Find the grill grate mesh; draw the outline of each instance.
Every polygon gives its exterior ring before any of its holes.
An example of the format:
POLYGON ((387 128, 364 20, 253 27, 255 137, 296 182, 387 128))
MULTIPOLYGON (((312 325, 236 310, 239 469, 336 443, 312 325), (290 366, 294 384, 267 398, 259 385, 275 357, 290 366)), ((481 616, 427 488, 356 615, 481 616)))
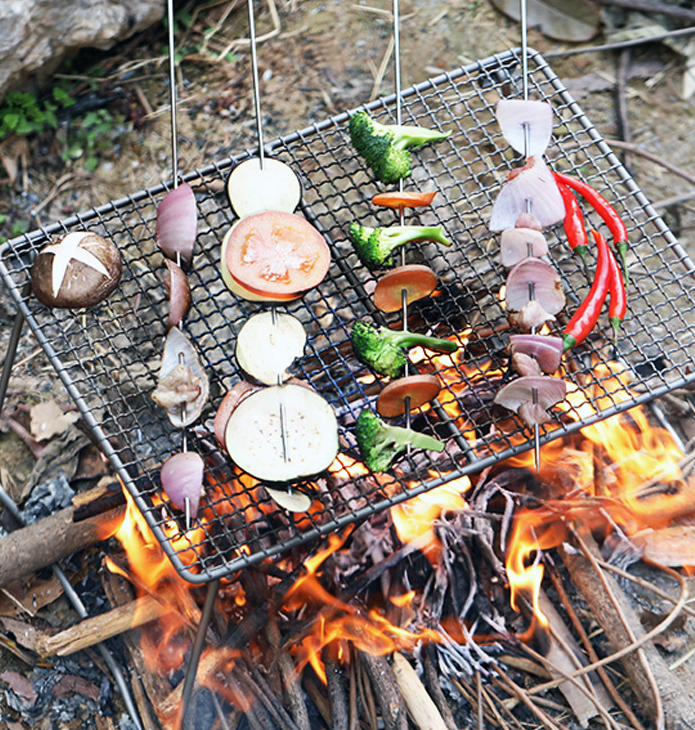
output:
MULTIPOLYGON (((348 337, 354 320, 365 315, 390 326, 400 326, 397 316, 377 313, 368 295, 376 277, 361 267, 345 235, 351 219, 373 226, 396 223, 392 211, 375 209, 369 199, 383 187, 375 183, 350 144, 345 113, 266 145, 267 154, 286 162, 298 173, 304 190, 300 212, 322 231, 332 248, 333 260, 327 279, 304 298, 283 308, 303 320, 309 337, 306 353, 295 372, 325 396, 339 416, 341 453, 327 474, 293 488, 308 491, 315 499, 308 513, 294 514, 280 510, 253 478, 238 473, 215 445, 210 425, 221 396, 240 378, 233 357, 235 337, 246 318, 264 306, 236 299, 225 287, 218 273, 219 243, 235 218, 220 184, 234 166, 254 152, 218 162, 185 177, 195 190, 199 212, 199 237, 190 279, 194 303, 183 327, 194 342, 211 381, 211 399, 198 425, 189 430, 189 446, 205 456, 207 490, 195 528, 184 535, 181 514, 167 509, 159 500, 158 471, 163 459, 181 448, 181 436, 148 397, 155 386, 165 331, 168 298, 159 280, 164 267, 154 236, 156 206, 170 188, 162 184, 11 240, 0 249, 0 274, 77 405, 178 572, 190 582, 206 582, 360 520, 396 503, 531 448, 528 431, 491 402, 505 372, 504 348, 509 329, 498 295, 506 275, 496 258, 496 237, 486 229, 490 210, 509 169, 517 163, 500 133, 493 113, 497 98, 521 97, 520 54, 515 49, 425 81, 403 92, 403 122, 453 131, 449 139, 419 150, 406 189, 433 189, 438 191, 433 208, 408 214, 408 224, 441 224, 454 244, 449 250, 428 242, 410 245, 407 260, 428 262, 440 279, 438 295, 411 306, 410 329, 440 336, 458 336, 462 346, 454 358, 421 358, 414 368, 439 374, 444 386, 435 406, 413 415, 413 427, 448 440, 446 451, 436 457, 416 452, 402 460, 392 474, 369 475, 361 465, 350 426, 363 406, 374 402, 381 386, 354 358, 348 337), (116 241, 126 264, 121 286, 105 303, 83 312, 50 311, 25 293, 24 287, 33 258, 50 236, 86 227, 116 241)), ((580 175, 612 201, 626 222, 631 239, 629 308, 617 350, 605 315, 587 344, 565 361, 569 394, 552 423, 540 428, 543 443, 695 380, 694 265, 541 56, 529 51, 529 97, 552 102, 557 122, 547 157, 553 168, 580 175), (629 393, 614 374, 618 370, 631 379, 629 393), (578 406, 573 393, 582 393, 590 408, 578 406)), ((553 263, 561 272, 571 313, 590 286, 578 257, 569 254, 561 224, 548 231, 553 263)), ((379 121, 395 122, 395 98, 385 97, 366 106, 379 121)), ((600 227, 602 222, 582 204, 589 226, 600 227)))

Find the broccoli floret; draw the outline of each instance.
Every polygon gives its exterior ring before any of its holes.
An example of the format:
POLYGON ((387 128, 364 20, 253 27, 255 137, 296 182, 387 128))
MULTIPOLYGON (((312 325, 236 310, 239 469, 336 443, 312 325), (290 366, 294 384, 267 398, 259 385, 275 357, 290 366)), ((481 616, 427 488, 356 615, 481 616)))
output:
POLYGON ((361 262, 370 269, 375 269, 390 265, 392 261, 391 255, 396 248, 410 242, 420 240, 432 240, 450 247, 451 243, 445 236, 441 226, 396 226, 373 228, 365 226, 353 221, 349 227, 349 237, 361 262))
POLYGON ((391 377, 398 377, 404 370, 407 360, 407 350, 412 347, 419 346, 439 352, 452 353, 458 349, 457 343, 449 340, 435 338, 411 332, 391 329, 362 321, 357 321, 353 327, 351 339, 354 352, 358 359, 378 373, 391 377))
POLYGON ((413 125, 382 124, 374 120, 364 111, 358 111, 350 118, 349 129, 352 142, 358 153, 363 157, 378 179, 387 184, 394 183, 411 174, 411 156, 407 148, 417 149, 428 143, 447 138, 451 132, 444 133, 413 125))
POLYGON ((441 452, 444 448, 444 443, 436 438, 402 427, 387 425, 369 409, 365 408, 360 414, 356 422, 355 435, 361 456, 368 468, 375 472, 380 472, 388 470, 397 457, 406 450, 409 445, 415 448, 431 450, 441 452))

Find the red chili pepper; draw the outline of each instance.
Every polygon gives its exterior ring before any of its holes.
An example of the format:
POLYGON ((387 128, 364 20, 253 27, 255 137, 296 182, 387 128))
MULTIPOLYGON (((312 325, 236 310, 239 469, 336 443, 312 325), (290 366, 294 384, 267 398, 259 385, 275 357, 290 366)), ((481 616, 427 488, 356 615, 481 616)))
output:
POLYGON ((430 205, 436 194, 436 191, 426 192, 401 192, 396 191, 392 192, 380 193, 373 196, 372 201, 374 205, 394 208, 417 207, 430 205))
POLYGON ((616 345, 621 323, 626 313, 627 305, 627 301, 626 292, 621 271, 613 252, 609 248, 608 253, 610 271, 609 274, 609 293, 610 297, 609 312, 609 317, 611 324, 614 328, 616 345))
POLYGON ((585 228, 584 221, 584 216, 576 198, 571 189, 563 183, 556 180, 557 186, 561 194, 565 208, 565 216, 563 225, 568 244, 573 251, 580 254, 585 261, 588 248, 588 239, 585 228))
POLYGON ((592 230, 597 248, 597 265, 593 282, 587 295, 570 320, 563 331, 563 352, 568 350, 585 339, 594 327, 597 321, 608 292, 610 278, 609 249, 605 237, 598 231, 592 230))
POLYGON ((629 283, 626 258, 628 246, 628 235, 626 227, 616 210, 603 196, 586 182, 562 173, 553 172, 556 182, 562 183, 583 196, 605 222, 613 236, 613 243, 620 257, 626 285, 629 283))

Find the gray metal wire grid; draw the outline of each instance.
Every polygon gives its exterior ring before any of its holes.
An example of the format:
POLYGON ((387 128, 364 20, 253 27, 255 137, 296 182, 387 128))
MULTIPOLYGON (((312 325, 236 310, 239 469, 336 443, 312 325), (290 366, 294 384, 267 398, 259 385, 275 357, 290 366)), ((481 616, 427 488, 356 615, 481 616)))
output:
MULTIPOLYGON (((369 200, 385 186, 376 183, 350 144, 345 113, 265 145, 267 153, 291 165, 304 186, 300 212, 324 233, 334 255, 327 279, 301 299, 282 308, 303 320, 309 337, 305 356, 295 372, 323 394, 339 416, 341 452, 329 471, 292 488, 307 491, 314 499, 310 511, 299 515, 283 512, 253 478, 239 472, 215 444, 210 425, 221 396, 241 377, 234 359, 235 337, 246 318, 264 306, 237 299, 225 288, 218 271, 220 243, 235 216, 218 182, 253 151, 215 163, 184 177, 195 189, 199 212, 199 234, 190 280, 194 303, 183 327, 194 342, 211 380, 211 399, 198 425, 189 432, 189 448, 198 450, 206 460, 206 492, 194 530, 184 534, 182 514, 162 504, 157 476, 162 460, 181 448, 181 436, 151 399, 165 335, 167 296, 159 278, 164 267, 155 240, 156 207, 171 185, 158 185, 13 239, 0 249, 0 275, 92 431, 179 573, 193 583, 207 582, 287 550, 532 447, 532 434, 491 399, 507 375, 505 346, 511 330, 498 295, 507 274, 498 262, 496 237, 486 229, 491 207, 510 168, 519 163, 501 135, 493 113, 497 98, 521 97, 520 51, 511 50, 417 84, 402 93, 404 122, 452 131, 450 138, 418 151, 406 189, 436 189, 434 207, 408 216, 408 223, 442 224, 454 247, 419 242, 408 247, 408 261, 427 261, 441 282, 436 294, 411 308, 409 329, 458 339, 461 347, 454 357, 420 358, 415 368, 440 375, 443 387, 436 404, 413 415, 413 427, 448 440, 445 452, 437 456, 415 452, 388 474, 370 475, 360 462, 351 427, 361 408, 373 403, 382 385, 354 357, 348 336, 358 316, 399 327, 398 317, 377 313, 368 296, 376 277, 360 265, 345 234, 351 219, 371 226, 396 224, 392 211, 375 208, 369 200), (54 235, 88 227, 115 241, 126 266, 120 288, 102 304, 81 312, 48 310, 23 289, 36 252, 54 235)), ((694 265, 539 53, 529 51, 529 96, 552 102, 557 122, 547 158, 553 168, 581 176, 612 201, 626 222, 631 240, 629 309, 616 350, 606 315, 587 343, 566 360, 565 376, 570 392, 581 392, 589 405, 579 407, 572 396, 557 409, 554 421, 539 431, 543 443, 695 381, 694 265), (611 374, 618 371, 631 380, 629 391, 611 374)), ((560 224, 548 232, 553 263, 561 272, 571 314, 590 286, 580 261, 570 253, 560 224)), ((395 121, 395 97, 385 97, 365 106, 380 121, 395 121)), ((601 228, 601 220, 582 203, 588 225, 601 228)))

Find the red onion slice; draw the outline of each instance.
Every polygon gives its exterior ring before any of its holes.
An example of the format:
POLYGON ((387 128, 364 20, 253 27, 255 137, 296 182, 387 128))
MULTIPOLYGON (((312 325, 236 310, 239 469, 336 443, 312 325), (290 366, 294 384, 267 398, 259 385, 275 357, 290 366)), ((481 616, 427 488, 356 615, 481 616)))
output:
POLYGON ((524 211, 519 216, 515 224, 515 228, 528 228, 539 231, 542 231, 542 227, 536 217, 531 213, 524 211))
POLYGON ((176 261, 178 253, 184 265, 190 263, 197 234, 197 208, 194 193, 189 184, 183 183, 167 194, 158 205, 157 212, 156 229, 157 243, 168 258, 176 261))
POLYGON ((500 239, 500 258, 503 266, 511 267, 528 257, 541 257, 548 253, 548 244, 543 234, 535 229, 522 227, 517 227, 502 231, 500 239))
POLYGON ((185 499, 189 500, 190 513, 192 517, 197 514, 201 495, 203 491, 203 483, 204 463, 202 458, 197 452, 181 452, 173 455, 164 462, 160 474, 161 485, 173 505, 180 509, 185 511, 185 499))
POLYGON ((553 419, 550 415, 551 414, 539 404, 530 402, 526 402, 519 406, 517 413, 526 426, 531 428, 537 425, 540 425, 553 419))
POLYGON ((531 212, 543 228, 564 220, 565 210, 563 201, 552 174, 542 159, 531 157, 522 168, 511 171, 508 181, 502 188, 493 206, 489 227, 493 232, 514 228, 521 214, 531 212))
POLYGON ((563 343, 562 338, 548 335, 526 334, 515 334, 510 336, 510 350, 512 355, 521 354, 534 358, 542 371, 549 374, 555 372, 560 364, 563 352, 563 343))
POLYGON ((553 127, 553 110, 551 105, 547 102, 533 100, 515 99, 501 99, 496 105, 496 116, 503 135, 508 143, 518 152, 527 157, 543 154, 549 145, 553 127))
POLYGON ((529 301, 537 300, 549 315, 556 315, 565 306, 565 298, 560 277, 552 265, 537 258, 526 258, 515 265, 509 273, 506 283, 506 306, 511 311, 520 311, 529 301))
POLYGON ((534 357, 520 352, 516 352, 512 354, 510 361, 512 369, 520 375, 522 376, 541 375, 542 371, 538 362, 534 357))
POLYGON ((555 317, 547 312, 536 299, 530 301, 519 311, 510 313, 509 318, 512 323, 524 332, 532 332, 541 327, 548 322, 555 320, 555 317))
POLYGON ((526 422, 528 426, 543 422, 538 420, 542 411, 547 411, 564 398, 566 393, 566 384, 562 379, 545 375, 546 376, 526 376, 518 378, 500 388, 494 399, 495 403, 516 412, 525 404, 530 404, 539 408, 531 408, 527 406, 524 410, 524 416, 535 419, 533 423, 526 422))
POLYGON ((186 275, 178 265, 166 258, 165 263, 168 269, 169 277, 165 279, 164 283, 169 293, 169 312, 167 322, 167 330, 179 325, 189 311, 192 301, 189 284, 186 275))

